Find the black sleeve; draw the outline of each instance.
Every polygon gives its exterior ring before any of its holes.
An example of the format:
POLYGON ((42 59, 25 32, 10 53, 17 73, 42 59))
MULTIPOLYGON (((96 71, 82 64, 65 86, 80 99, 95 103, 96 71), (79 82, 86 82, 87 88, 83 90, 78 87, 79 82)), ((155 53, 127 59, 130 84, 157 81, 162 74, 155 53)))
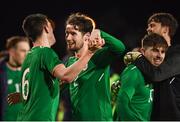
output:
POLYGON ((5 114, 6 96, 7 98, 7 77, 6 64, 4 63, 7 63, 3 60, 4 61, 0 62, 0 121, 4 120, 3 119, 3 115, 5 114))
POLYGON ((134 62, 135 65, 140 69, 144 76, 146 80, 151 81, 158 82, 156 81, 161 81, 176 75, 179 74, 180 74, 180 46, 176 46, 178 47, 172 47, 174 48, 171 47, 168 51, 166 55, 165 61, 158 67, 153 66, 144 56, 141 57, 134 62))

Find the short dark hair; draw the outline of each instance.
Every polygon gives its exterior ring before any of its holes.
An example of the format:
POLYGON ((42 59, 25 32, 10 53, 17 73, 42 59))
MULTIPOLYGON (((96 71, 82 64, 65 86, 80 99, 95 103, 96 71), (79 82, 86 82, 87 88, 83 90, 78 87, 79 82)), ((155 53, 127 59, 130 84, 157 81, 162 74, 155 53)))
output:
POLYGON ((46 15, 40 14, 32 14, 28 16, 24 19, 23 24, 22 26, 23 30, 28 38, 30 38, 30 40, 34 42, 37 38, 37 37, 41 35, 43 30, 44 26, 47 25, 47 21, 48 19, 46 15))
POLYGON ((175 34, 178 27, 178 22, 177 21, 172 14, 168 13, 157 13, 153 14, 153 15, 149 17, 148 22, 148 24, 153 21, 156 22, 161 23, 162 26, 166 26, 169 27, 169 36, 172 38, 175 34))
POLYGON ((8 50, 12 48, 16 48, 17 44, 20 42, 26 42, 30 44, 29 41, 30 40, 26 37, 22 36, 13 36, 9 38, 8 38, 6 42, 6 49, 8 50))
POLYGON ((142 47, 147 48, 148 47, 152 47, 150 46, 155 47, 162 47, 166 49, 168 48, 168 45, 166 41, 163 36, 160 35, 155 33, 150 33, 152 34, 147 34, 143 37, 142 42, 142 47))
POLYGON ((95 21, 91 18, 86 15, 83 14, 78 12, 79 13, 74 13, 70 15, 66 21, 66 25, 71 24, 69 25, 73 25, 76 30, 78 30, 84 34, 88 32, 90 32, 90 34, 95 27, 95 21))

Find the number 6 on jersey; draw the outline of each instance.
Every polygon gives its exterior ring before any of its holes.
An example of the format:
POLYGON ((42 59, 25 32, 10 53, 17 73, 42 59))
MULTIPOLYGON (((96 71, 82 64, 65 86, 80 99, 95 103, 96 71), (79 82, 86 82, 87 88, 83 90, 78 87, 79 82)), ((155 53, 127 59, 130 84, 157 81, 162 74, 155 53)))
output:
POLYGON ((22 95, 24 100, 27 100, 29 91, 29 84, 28 80, 25 79, 26 75, 29 71, 29 68, 28 68, 24 71, 22 79, 22 95))

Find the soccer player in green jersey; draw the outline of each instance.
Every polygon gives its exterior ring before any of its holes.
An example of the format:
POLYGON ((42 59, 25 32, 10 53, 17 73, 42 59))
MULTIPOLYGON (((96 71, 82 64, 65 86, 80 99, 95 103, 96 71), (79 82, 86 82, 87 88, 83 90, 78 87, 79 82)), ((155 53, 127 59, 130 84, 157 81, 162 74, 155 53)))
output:
POLYGON ((5 103, 3 111, 4 111, 3 117, 2 120, 7 121, 11 121, 16 120, 17 116, 18 113, 22 106, 21 103, 14 105, 8 105, 7 101, 6 100, 7 94, 16 92, 20 92, 20 82, 21 84, 20 74, 21 66, 24 60, 27 53, 30 49, 30 46, 28 38, 21 36, 14 36, 9 38, 8 37, 6 45, 7 51, 9 55, 2 60, 1 59, 0 66, 1 72, 0 76, 1 78, 0 82, 5 82, 7 88, 3 91, 1 92, 6 93, 6 95, 4 99, 5 103))
POLYGON ((23 22, 23 29, 25 33, 33 43, 33 48, 29 52, 26 57, 22 67, 22 72, 21 79, 22 77, 21 90, 21 94, 23 105, 23 109, 19 112, 17 120, 25 121, 38 120, 43 120, 43 121, 47 120, 51 121, 55 120, 56 113, 58 108, 59 100, 59 82, 58 78, 63 82, 72 82, 74 79, 81 71, 85 66, 94 53, 88 50, 89 46, 88 36, 85 36, 82 56, 77 62, 67 68, 64 65, 55 52, 50 48, 56 41, 53 32, 52 22, 46 15, 40 14, 33 14, 26 17, 23 22))
POLYGON ((92 43, 100 43, 104 38, 105 45, 92 56, 86 67, 70 85, 69 89, 70 91, 70 97, 72 105, 72 113, 73 115, 72 120, 79 120, 102 121, 112 121, 112 111, 110 95, 110 64, 117 58, 121 57, 125 50, 124 44, 118 39, 112 36, 101 30, 95 29, 95 22, 89 17, 83 14, 79 13, 74 13, 69 16, 66 22, 66 27, 65 31, 68 50, 72 52, 74 55, 67 60, 67 66, 74 64, 82 56, 83 50, 83 39, 86 33, 88 34, 92 43))
MULTIPOLYGON (((117 104, 116 108, 117 120, 139 121, 146 121, 150 120, 151 113, 152 107, 152 96, 153 90, 151 84, 146 84, 144 80, 143 74, 140 71, 135 65, 131 64, 125 68, 125 69, 120 76, 121 85, 117 98, 117 104)), ((147 35, 142 39, 142 43, 141 52, 154 66, 159 66, 163 61, 165 57, 165 53, 168 47, 166 40, 161 36, 157 34, 153 33, 148 35, 147 35)))

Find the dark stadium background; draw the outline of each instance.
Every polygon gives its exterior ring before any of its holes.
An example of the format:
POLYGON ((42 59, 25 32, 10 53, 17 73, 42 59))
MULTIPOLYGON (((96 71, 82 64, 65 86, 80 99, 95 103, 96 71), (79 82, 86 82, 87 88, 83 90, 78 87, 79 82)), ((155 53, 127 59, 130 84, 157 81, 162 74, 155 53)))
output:
MULTIPOLYGON (((7 38, 11 36, 18 35, 24 35, 21 27, 24 17, 29 14, 36 13, 42 13, 47 15, 55 21, 56 25, 55 34, 57 41, 56 45, 52 47, 58 54, 62 59, 66 54, 66 44, 64 38, 65 34, 64 33, 64 24, 65 20, 70 13, 77 12, 81 12, 86 14, 93 18, 96 22, 97 27, 107 32, 120 39, 124 42, 127 47, 127 50, 130 50, 135 47, 139 45, 140 40, 146 32, 146 22, 149 16, 156 12, 169 12, 174 15, 177 19, 180 24, 180 4, 178 4, 178 0, 138 0, 140 1, 134 0, 100 0, 23 0, 2 0, 0 3, 0 51, 5 50, 5 43, 7 38)), ((180 43, 180 33, 178 29, 174 39, 175 44, 180 43)), ((117 72, 122 62, 114 63, 114 68, 117 72)))

